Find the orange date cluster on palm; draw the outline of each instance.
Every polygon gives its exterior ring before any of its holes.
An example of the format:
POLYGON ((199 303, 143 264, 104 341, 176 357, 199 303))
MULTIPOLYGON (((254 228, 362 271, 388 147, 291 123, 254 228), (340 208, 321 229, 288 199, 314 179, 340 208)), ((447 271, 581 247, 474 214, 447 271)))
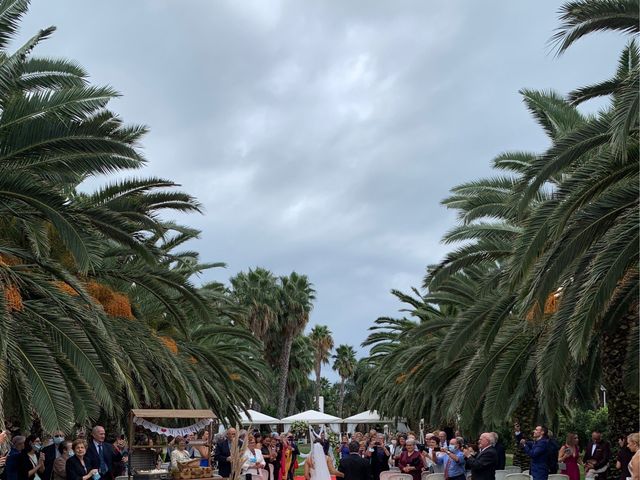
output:
POLYGON ((1 287, 3 294, 5 302, 5 307, 8 312, 12 312, 15 311, 20 312, 24 309, 23 300, 20 291, 15 285, 9 284, 1 287))
POLYGON ((174 354, 178 354, 178 346, 175 340, 172 338, 168 336, 160 336, 159 338, 168 350, 174 354))
POLYGON ((557 312, 559 307, 559 302, 561 294, 558 292, 550 293, 545 301, 544 309, 540 313, 540 307, 538 303, 536 306, 530 309, 526 316, 527 321, 532 322, 541 316, 540 314, 548 315, 553 314, 557 312))
POLYGON ((129 298, 124 294, 115 291, 107 286, 94 281, 89 281, 85 287, 88 293, 99 303, 100 303, 106 313, 111 316, 126 318, 132 320, 134 319, 129 298))
MULTIPOLYGON (((0 286, 5 302, 5 309, 9 312, 21 312, 24 308, 22 296, 18 287, 10 282, 0 286)), ((18 265, 22 262, 17 257, 5 254, 0 254, 0 266, 7 267, 18 265)))

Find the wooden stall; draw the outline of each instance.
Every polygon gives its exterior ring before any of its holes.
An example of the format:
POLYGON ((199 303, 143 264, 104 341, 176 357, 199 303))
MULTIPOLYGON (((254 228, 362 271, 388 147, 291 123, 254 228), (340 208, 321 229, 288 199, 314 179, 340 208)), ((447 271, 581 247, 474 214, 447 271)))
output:
MULTIPOLYGON (((128 478, 136 480, 161 480, 172 477, 170 470, 165 471, 156 469, 155 460, 151 461, 149 457, 143 454, 144 450, 148 451, 154 449, 148 445, 134 445, 135 425, 140 425, 146 429, 150 426, 154 427, 153 431, 167 437, 168 432, 193 428, 199 424, 188 427, 169 427, 163 428, 151 422, 151 420, 158 421, 165 419, 190 419, 199 421, 204 424, 210 419, 206 426, 209 433, 209 437, 206 443, 192 442, 191 445, 207 445, 209 454, 208 463, 209 467, 203 470, 207 472, 212 472, 213 440, 214 436, 213 427, 217 418, 211 410, 138 409, 134 409, 129 412, 128 425, 128 437, 129 459, 128 478)), ((211 480, 213 475, 207 475, 193 476, 184 474, 178 478, 193 480, 211 480)))

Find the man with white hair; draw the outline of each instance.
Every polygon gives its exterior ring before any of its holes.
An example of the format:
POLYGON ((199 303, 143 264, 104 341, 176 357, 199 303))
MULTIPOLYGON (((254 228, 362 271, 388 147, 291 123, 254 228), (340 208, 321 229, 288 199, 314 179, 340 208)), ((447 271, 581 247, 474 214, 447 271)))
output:
POLYGON ((493 445, 494 438, 490 432, 485 432, 480 435, 478 442, 479 451, 476 453, 471 448, 467 448, 464 452, 466 466, 471 470, 472 476, 472 480, 495 480, 495 472, 498 461, 496 449, 493 445))
POLYGON ((88 442, 88 447, 85 456, 85 461, 87 464, 87 471, 97 469, 102 480, 112 480, 114 477, 114 472, 113 463, 122 461, 126 462, 127 458, 120 452, 115 450, 112 444, 105 441, 106 433, 104 427, 98 425, 93 428, 91 432, 91 438, 88 442))

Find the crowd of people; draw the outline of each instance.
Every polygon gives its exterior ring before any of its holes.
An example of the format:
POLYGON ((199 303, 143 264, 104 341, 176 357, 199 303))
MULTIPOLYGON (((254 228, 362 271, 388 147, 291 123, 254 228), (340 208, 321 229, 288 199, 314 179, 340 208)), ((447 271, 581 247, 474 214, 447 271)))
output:
MULTIPOLYGON (((506 463, 505 447, 496 432, 483 432, 475 442, 467 440, 457 431, 449 436, 445 430, 428 433, 421 439, 411 432, 391 436, 372 430, 367 433, 357 432, 345 437, 333 448, 323 432, 315 441, 311 451, 304 461, 305 480, 329 480, 332 476, 349 480, 380 480, 381 473, 392 469, 410 475, 415 480, 420 480, 424 472, 444 474, 445 480, 495 480, 495 470, 504 470, 506 463)), ((262 435, 259 431, 239 431, 230 428, 210 443, 208 431, 170 439, 162 445, 155 445, 151 437, 142 432, 136 434, 134 443, 153 453, 158 464, 164 463, 171 470, 180 470, 187 466, 208 466, 212 461, 222 479, 230 479, 238 469, 243 480, 294 480, 301 452, 292 432, 262 435)), ((10 445, 9 449, 0 450, 0 480, 111 480, 126 473, 128 457, 125 435, 107 437, 103 426, 95 426, 87 437, 81 430, 72 441, 61 431, 54 432, 44 443, 38 435, 11 435, 7 432, 0 433, 0 446, 10 445)), ((584 451, 580 450, 580 438, 574 433, 569 433, 561 446, 544 425, 538 425, 528 440, 516 423, 514 435, 516 450, 527 458, 526 466, 534 480, 547 480, 550 473, 566 474, 570 480, 580 480, 580 465, 584 466, 585 478, 595 478, 610 469, 612 450, 599 431, 594 431, 584 451)), ((640 433, 620 437, 615 467, 620 473, 620 480, 640 480, 640 433)), ((518 456, 514 454, 514 464, 518 466, 518 456)))

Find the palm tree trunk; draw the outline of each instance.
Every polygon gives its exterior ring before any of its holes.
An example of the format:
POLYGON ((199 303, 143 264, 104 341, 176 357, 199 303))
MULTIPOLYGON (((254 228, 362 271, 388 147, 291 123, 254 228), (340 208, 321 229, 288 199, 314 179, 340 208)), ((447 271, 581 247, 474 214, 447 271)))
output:
POLYGON ((340 389, 339 410, 339 415, 342 419, 343 413, 343 405, 345 393, 345 378, 341 378, 340 389))
POLYGON ((278 418, 282 418, 285 416, 286 402, 286 390, 288 375, 290 357, 293 341, 293 334, 288 334, 284 343, 280 365, 281 376, 279 380, 278 389, 278 405, 277 414, 278 418))
MULTIPOLYGON (((520 425, 520 431, 526 433, 527 437, 530 437, 530 432, 534 429, 537 415, 537 396, 532 392, 530 395, 526 396, 524 401, 515 409, 513 416, 513 423, 518 422, 520 425)), ((513 464, 520 467, 523 470, 528 470, 530 467, 530 458, 524 451, 523 447, 517 444, 514 451, 513 464)))
POLYGON ((617 439, 619 435, 627 435, 638 430, 638 418, 640 418, 640 410, 638 393, 626 388, 624 380, 625 363, 629 344, 629 338, 634 326, 639 321, 638 312, 638 305, 634 304, 620 322, 618 328, 604 332, 600 355, 603 383, 606 391, 610 443, 612 447, 611 463, 606 478, 617 479, 621 473, 615 469, 616 456, 618 448, 617 439))
POLYGON ((321 408, 319 404, 320 388, 321 362, 318 362, 315 367, 316 378, 315 391, 315 404, 317 409, 321 408))

